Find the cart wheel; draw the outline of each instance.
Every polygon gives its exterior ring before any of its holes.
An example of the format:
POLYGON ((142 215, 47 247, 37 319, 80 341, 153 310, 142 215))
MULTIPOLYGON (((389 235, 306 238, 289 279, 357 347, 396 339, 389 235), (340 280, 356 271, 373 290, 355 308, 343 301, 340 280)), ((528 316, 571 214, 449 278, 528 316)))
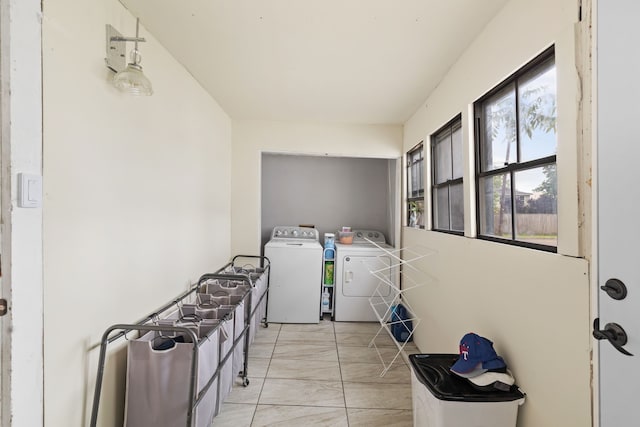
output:
POLYGON ((250 382, 248 378, 244 377, 246 378, 243 378, 242 386, 247 387, 248 386, 250 382))
POLYGON ((264 328, 268 328, 268 324, 269 325, 267 322, 263 322, 262 325, 264 328))

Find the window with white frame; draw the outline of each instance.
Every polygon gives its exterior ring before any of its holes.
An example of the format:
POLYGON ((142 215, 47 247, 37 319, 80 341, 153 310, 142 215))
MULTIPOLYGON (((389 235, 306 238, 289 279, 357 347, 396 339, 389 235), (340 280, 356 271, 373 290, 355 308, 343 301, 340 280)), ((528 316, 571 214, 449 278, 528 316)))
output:
POLYGON ((407 175, 407 225, 413 227, 424 228, 424 153, 423 142, 421 142, 409 151, 406 158, 407 175))
POLYGON ((461 116, 458 116, 431 136, 432 161, 432 208, 433 230, 460 234, 464 234, 464 206, 463 173, 462 129, 461 116))
POLYGON ((491 91, 475 103, 476 135, 476 163, 477 219, 480 238, 556 252, 558 231, 557 204, 558 199, 556 154, 557 150, 556 123, 556 71, 553 48, 550 48, 491 91))

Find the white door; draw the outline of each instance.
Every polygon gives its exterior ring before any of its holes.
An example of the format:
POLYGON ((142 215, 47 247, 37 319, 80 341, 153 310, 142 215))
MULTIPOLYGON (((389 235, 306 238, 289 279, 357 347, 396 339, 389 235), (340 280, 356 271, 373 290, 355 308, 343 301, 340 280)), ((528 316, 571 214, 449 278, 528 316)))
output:
MULTIPOLYGON (((343 277, 342 294, 346 297, 362 297, 367 298, 371 297, 378 286, 381 280, 370 272, 370 268, 378 268, 381 270, 390 266, 391 262, 390 257, 386 256, 367 256, 349 255, 342 259, 343 267, 342 265, 343 277)), ((389 296, 390 292, 389 287, 385 287, 379 290, 381 296, 389 296)), ((390 283, 391 281, 391 272, 384 273, 390 283)))
MULTIPOLYGON (((3 248, 1 227, 0 225, 0 298, 2 300, 0 303, 0 390, 4 390, 2 386, 4 359, 2 348, 3 337, 5 333, 4 312, 7 304, 4 299, 5 292, 2 283, 2 246, 3 248)), ((3 211, 1 202, 2 198, 2 178, 0 173, 0 224, 2 223, 2 213, 3 211)), ((2 421, 2 411, 3 405, 2 398, 2 394, 0 391, 0 424, 2 421)), ((0 150, 0 166, 2 164, 1 149, 0 150)), ((0 120, 0 134, 2 129, 0 120)))
POLYGON ((598 289, 599 329, 604 330, 609 324, 609 332, 599 334, 599 359, 600 427, 615 427, 637 425, 637 407, 640 394, 640 124, 640 105, 640 28, 637 22, 640 15, 640 2, 636 0, 597 1, 596 27, 597 69, 596 99, 598 208, 596 217, 598 229, 598 286, 610 286, 613 297, 603 290, 598 289), (606 339, 606 335, 613 336, 616 331, 612 324, 622 326, 629 340, 618 349, 606 339), (626 286, 628 294, 624 298, 613 289, 620 286, 620 282, 626 286), (627 356, 623 351, 633 354, 627 356))

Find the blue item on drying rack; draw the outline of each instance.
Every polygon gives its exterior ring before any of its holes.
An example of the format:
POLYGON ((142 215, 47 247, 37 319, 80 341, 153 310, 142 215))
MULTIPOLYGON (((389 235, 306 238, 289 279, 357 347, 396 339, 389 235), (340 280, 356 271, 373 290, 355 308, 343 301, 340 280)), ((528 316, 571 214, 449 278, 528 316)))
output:
POLYGON ((397 342, 411 342, 413 339, 412 335, 413 327, 412 321, 410 319, 410 315, 407 309, 401 304, 391 306, 391 316, 390 323, 391 321, 390 330, 397 342))

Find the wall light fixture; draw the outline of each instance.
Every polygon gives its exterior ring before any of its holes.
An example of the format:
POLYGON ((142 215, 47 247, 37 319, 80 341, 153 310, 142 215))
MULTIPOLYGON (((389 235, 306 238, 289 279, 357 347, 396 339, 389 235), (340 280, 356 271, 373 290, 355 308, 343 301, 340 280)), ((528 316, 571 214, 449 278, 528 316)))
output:
POLYGON ((115 87, 124 92, 134 95, 144 95, 148 96, 153 94, 153 89, 150 81, 144 74, 140 65, 141 59, 141 55, 138 49, 138 42, 145 42, 145 39, 139 37, 139 17, 136 20, 136 37, 124 37, 114 28, 107 23, 106 28, 107 56, 105 60, 107 67, 117 73, 113 78, 113 83, 115 87), (132 41, 135 43, 130 55, 131 62, 125 65, 125 44, 132 41))

